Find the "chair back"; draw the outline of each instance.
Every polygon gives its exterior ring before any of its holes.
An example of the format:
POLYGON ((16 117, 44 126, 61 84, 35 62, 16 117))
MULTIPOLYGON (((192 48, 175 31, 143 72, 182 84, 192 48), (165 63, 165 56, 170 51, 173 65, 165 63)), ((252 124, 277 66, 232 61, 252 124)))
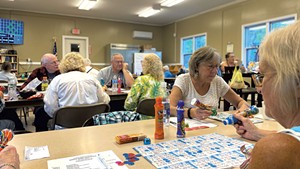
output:
POLYGON ((96 103, 98 104, 85 105, 75 106, 69 106, 63 107, 59 109, 54 113, 53 120, 53 124, 51 127, 53 130, 56 124, 57 125, 67 128, 69 128, 82 127, 86 120, 92 117, 93 115, 105 112, 109 112, 111 107, 107 104, 96 103))
POLYGON ((155 103, 155 99, 143 99, 145 100, 141 100, 138 105, 136 111, 138 113, 149 116, 155 116, 155 111, 154 107, 155 103))

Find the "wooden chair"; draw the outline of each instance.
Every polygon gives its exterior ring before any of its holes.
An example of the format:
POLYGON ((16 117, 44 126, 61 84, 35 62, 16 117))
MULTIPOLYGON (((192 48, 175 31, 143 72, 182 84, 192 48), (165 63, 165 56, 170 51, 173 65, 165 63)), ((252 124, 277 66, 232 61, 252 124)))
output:
POLYGON ((136 111, 138 113, 148 116, 155 116, 155 108, 154 110, 155 99, 143 99, 145 100, 141 100, 138 105, 136 111))
POLYGON ((65 128, 69 128, 82 127, 86 120, 92 117, 93 115, 105 112, 109 112, 111 107, 107 104, 102 104, 98 103, 96 104, 87 105, 73 106, 69 106, 63 107, 57 110, 54 114, 53 119, 50 125, 50 129, 55 129, 55 125, 57 125, 61 126, 65 128))

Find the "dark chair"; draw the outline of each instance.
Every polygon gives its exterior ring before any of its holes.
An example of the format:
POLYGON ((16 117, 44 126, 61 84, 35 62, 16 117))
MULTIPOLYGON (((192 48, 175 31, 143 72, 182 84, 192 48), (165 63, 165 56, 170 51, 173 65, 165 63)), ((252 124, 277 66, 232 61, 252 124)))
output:
POLYGON ((94 126, 94 122, 92 117, 88 119, 83 123, 82 127, 93 126, 94 126))
POLYGON ((155 116, 155 108, 154 110, 155 99, 145 99, 141 101, 140 101, 137 107, 136 112, 147 116, 155 116))
POLYGON ((51 126, 50 124, 50 129, 55 129, 55 125, 57 125, 61 126, 65 128, 69 128, 82 127, 86 120, 90 118, 94 115, 105 112, 109 112, 111 107, 107 104, 102 104, 98 103, 96 104, 87 105, 73 106, 69 106, 63 107, 59 109, 55 112, 53 118, 51 126))

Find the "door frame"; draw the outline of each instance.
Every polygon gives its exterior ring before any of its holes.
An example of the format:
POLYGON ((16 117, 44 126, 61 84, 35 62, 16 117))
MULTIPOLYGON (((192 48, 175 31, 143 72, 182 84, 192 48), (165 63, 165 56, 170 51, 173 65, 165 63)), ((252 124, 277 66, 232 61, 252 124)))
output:
POLYGON ((88 37, 78 36, 71 36, 63 35, 62 38, 62 57, 66 54, 65 51, 65 43, 66 39, 79 40, 85 40, 86 44, 86 58, 89 58, 89 39, 88 37))

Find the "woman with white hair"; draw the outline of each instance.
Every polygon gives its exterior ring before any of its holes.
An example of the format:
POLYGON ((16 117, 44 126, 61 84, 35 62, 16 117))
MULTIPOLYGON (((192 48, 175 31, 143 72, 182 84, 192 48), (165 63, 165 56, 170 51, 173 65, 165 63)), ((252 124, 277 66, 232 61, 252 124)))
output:
POLYGON ((241 123, 236 124, 235 127, 238 134, 247 139, 251 140, 258 141, 255 145, 250 157, 243 164, 240 168, 247 168, 251 169, 262 168, 283 169, 281 168, 292 169, 296 169, 300 168, 300 84, 300 23, 299 21, 289 26, 276 30, 269 34, 260 46, 259 51, 260 60, 259 65, 260 72, 263 76, 263 78, 259 78, 260 83, 262 80, 262 86, 261 91, 264 99, 266 115, 273 118, 282 125, 286 129, 281 131, 271 131, 260 129, 253 124, 249 119, 236 114, 235 117, 241 121, 241 123))
POLYGON ((48 87, 46 93, 44 97, 44 109, 46 113, 40 114, 44 112, 38 112, 38 115, 36 114, 35 124, 38 132, 38 127, 39 127, 43 128, 39 131, 47 130, 47 124, 48 120, 52 118, 55 111, 62 107, 69 106, 74 106, 90 104, 99 103, 109 103, 110 98, 102 89, 100 82, 91 76, 85 73, 85 69, 84 58, 78 53, 72 52, 65 55, 62 60, 59 66, 59 69, 62 74, 59 75, 54 78, 48 87), (42 124, 39 120, 43 120, 42 124), (36 125, 38 121, 39 126, 36 125))

